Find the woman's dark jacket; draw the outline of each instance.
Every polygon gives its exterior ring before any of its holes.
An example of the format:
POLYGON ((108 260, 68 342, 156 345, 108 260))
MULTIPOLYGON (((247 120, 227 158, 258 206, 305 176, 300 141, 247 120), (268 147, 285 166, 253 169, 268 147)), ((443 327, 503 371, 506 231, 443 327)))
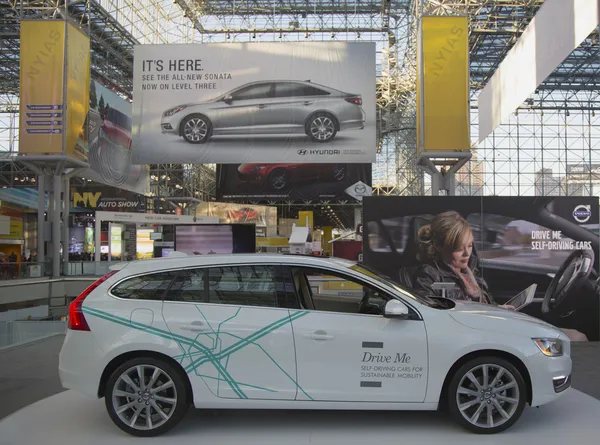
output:
MULTIPOLYGON (((444 262, 431 261, 423 264, 415 271, 412 277, 412 284, 415 289, 424 291, 430 295, 437 296, 442 296, 442 289, 434 289, 430 286, 437 282, 452 283, 456 284, 456 289, 446 291, 446 298, 454 300, 466 300, 473 301, 468 297, 466 288, 464 283, 460 276, 448 265, 444 262)), ((489 292, 487 284, 479 271, 476 258, 472 256, 469 261, 468 267, 472 270, 474 276, 487 301, 484 302, 495 305, 496 303, 489 292)))

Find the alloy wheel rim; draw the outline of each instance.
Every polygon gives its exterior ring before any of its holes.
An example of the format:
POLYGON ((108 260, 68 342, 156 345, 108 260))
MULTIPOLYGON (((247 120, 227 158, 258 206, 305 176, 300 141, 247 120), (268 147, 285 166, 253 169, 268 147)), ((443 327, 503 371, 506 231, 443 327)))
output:
POLYGON ((206 123, 203 119, 197 118, 192 118, 185 123, 184 130, 184 134, 187 139, 196 142, 203 140, 207 136, 208 128, 206 123))
POLYGON ((168 374, 158 367, 150 365, 137 365, 128 369, 119 376, 112 392, 112 403, 116 414, 122 422, 132 428, 139 430, 152 430, 161 426, 171 418, 177 406, 178 400, 175 384, 168 374))
POLYGON ((459 383, 456 394, 456 402, 462 416, 470 423, 475 426, 488 429, 501 426, 513 417, 519 405, 520 397, 519 387, 515 377, 510 371, 500 365, 490 364, 482 364, 471 369, 464 375, 459 383))
POLYGON ((322 116, 323 117, 318 117, 312 121, 310 131, 312 136, 316 139, 321 141, 330 139, 332 137, 334 130, 334 126, 333 122, 330 118, 322 116))

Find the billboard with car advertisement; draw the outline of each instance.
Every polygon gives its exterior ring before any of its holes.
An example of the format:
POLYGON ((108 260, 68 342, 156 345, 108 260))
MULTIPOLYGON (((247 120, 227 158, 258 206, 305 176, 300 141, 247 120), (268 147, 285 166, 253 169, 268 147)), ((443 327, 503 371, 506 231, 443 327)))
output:
POLYGON ((219 202, 203 202, 198 204, 195 211, 196 216, 218 217, 220 223, 229 224, 251 223, 259 227, 265 227, 265 236, 275 236, 277 233, 277 207, 267 206, 242 204, 219 202))
POLYGON ((163 163, 232 163, 249 162, 316 163, 372 163, 376 157, 375 92, 375 44, 371 42, 262 42, 254 43, 167 45, 139 45, 134 49, 133 157, 136 164, 163 163))
POLYGON ((98 82, 91 80, 90 84, 89 105, 89 112, 85 123, 80 132, 77 144, 81 150, 87 150, 90 168, 81 173, 81 176, 94 181, 121 188, 137 193, 144 194, 149 192, 149 169, 147 165, 136 165, 132 163, 131 145, 132 137, 131 103, 121 97, 98 82))
POLYGON ((570 332, 575 337, 596 341, 600 337, 598 288, 599 208, 598 198, 572 197, 377 197, 364 198, 364 261, 366 265, 391 278, 407 289, 439 296, 445 295, 458 303, 476 303, 508 305, 509 309, 533 316, 570 332))
POLYGON ((334 163, 313 164, 309 163, 281 163, 273 164, 248 163, 244 164, 217 164, 217 199, 226 201, 243 199, 273 201, 284 201, 352 200, 355 193, 353 186, 360 184, 371 185, 371 164, 356 164, 334 163))

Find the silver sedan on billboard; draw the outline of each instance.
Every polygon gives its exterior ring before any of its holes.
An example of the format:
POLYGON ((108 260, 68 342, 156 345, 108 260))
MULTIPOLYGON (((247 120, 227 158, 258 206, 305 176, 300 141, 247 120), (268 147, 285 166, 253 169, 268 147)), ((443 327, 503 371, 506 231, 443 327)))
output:
POLYGON ((213 136, 225 135, 276 134, 305 134, 315 142, 330 142, 339 131, 365 128, 366 113, 362 110, 362 98, 360 94, 348 93, 308 81, 259 81, 245 84, 216 98, 203 102, 178 105, 167 110, 162 114, 161 127, 162 132, 179 135, 187 142, 196 144, 205 143, 213 136))

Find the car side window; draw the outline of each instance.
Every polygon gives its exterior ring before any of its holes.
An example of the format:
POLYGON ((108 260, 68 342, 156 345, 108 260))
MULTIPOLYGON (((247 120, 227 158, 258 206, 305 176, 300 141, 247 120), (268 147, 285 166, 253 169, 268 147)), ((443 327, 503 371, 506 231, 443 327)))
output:
POLYGON ((320 96, 329 95, 331 94, 327 91, 316 87, 308 86, 304 86, 303 89, 303 94, 301 95, 308 96, 320 96))
POLYGON ((303 95, 302 85, 295 83, 288 82, 286 83, 276 83, 275 88, 274 97, 278 98, 287 97, 295 97, 303 95))
POLYGON ((164 294, 171 284, 177 272, 161 272, 142 275, 129 278, 119 283, 110 290, 111 294, 117 297, 127 299, 150 300, 162 300, 164 294))
POLYGON ((294 276, 294 281, 306 308, 321 311, 355 314, 383 315, 383 305, 393 297, 377 288, 344 275, 334 272, 317 269, 301 268, 295 268, 293 272, 294 276))
POLYGON ((279 273, 276 266, 268 265, 246 265, 240 266, 213 267, 208 269, 208 303, 270 307, 290 307, 290 301, 285 278, 279 273))
POLYGON ((265 84, 254 85, 243 88, 232 94, 233 100, 244 100, 261 99, 271 97, 271 92, 272 84, 269 83, 265 84))
POLYGON ((172 284, 165 296, 166 301, 200 302, 207 302, 205 281, 206 269, 189 269, 181 270, 174 279, 172 284))
POLYGON ((276 83, 275 86, 274 97, 278 98, 285 97, 298 97, 307 96, 328 95, 328 92, 311 86, 304 85, 299 83, 287 82, 280 83, 276 83))

